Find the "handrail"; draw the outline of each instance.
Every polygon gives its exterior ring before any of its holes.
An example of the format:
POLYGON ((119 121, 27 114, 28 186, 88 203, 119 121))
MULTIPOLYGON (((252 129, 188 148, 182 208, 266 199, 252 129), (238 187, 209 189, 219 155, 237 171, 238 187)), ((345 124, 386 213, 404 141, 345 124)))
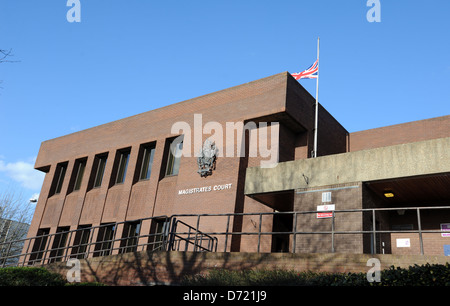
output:
POLYGON ((179 242, 183 241, 187 243, 185 243, 185 250, 186 252, 191 244, 194 251, 200 250, 205 251, 217 251, 217 244, 218 240, 217 238, 199 231, 194 227, 190 225, 185 222, 174 218, 172 231, 171 232, 172 238, 171 236, 170 250, 179 250, 179 242), (187 232, 177 232, 176 230, 179 224, 183 225, 187 227, 189 231, 187 232), (201 246, 205 238, 209 246, 206 247, 201 246), (194 238, 191 238, 191 230, 195 230, 195 234, 194 238), (176 242, 178 242, 178 246, 176 249, 175 246, 176 242), (188 236, 187 238, 183 237, 183 234, 188 236), (198 242, 200 236, 200 244, 198 242), (178 237, 178 240, 174 239, 178 237), (191 241, 194 240, 194 242, 191 241))
POLYGON ((150 251, 160 250, 167 251, 191 250, 195 252, 217 252, 219 243, 225 252, 230 251, 229 237, 239 237, 256 235, 258 240, 256 248, 257 252, 261 252, 261 243, 264 235, 288 235, 292 237, 291 252, 296 252, 297 237, 303 235, 331 235, 330 251, 335 252, 335 235, 358 234, 370 234, 372 238, 371 252, 376 253, 377 234, 391 234, 395 233, 418 234, 420 245, 420 254, 424 254, 423 236, 427 233, 450 233, 443 230, 428 230, 422 228, 421 210, 450 209, 450 206, 433 206, 429 207, 366 208, 362 209, 345 209, 332 211, 330 230, 305 230, 298 221, 299 215, 315 214, 321 211, 240 213, 194 214, 178 214, 170 216, 153 217, 92 226, 0 243, 0 267, 12 265, 37 265, 66 260, 70 258, 85 258, 145 250, 150 251), (417 213, 417 229, 413 230, 376 229, 376 213, 384 211, 394 211, 398 210, 411 210, 417 213), (365 213, 371 213, 372 218, 371 229, 351 230, 336 230, 335 221, 341 213, 365 213), (264 217, 277 215, 292 215, 292 229, 284 231, 271 231, 263 230, 264 217), (153 228, 152 232, 141 233, 141 226, 138 232, 131 235, 125 235, 125 229, 121 234, 117 229, 133 224, 153 223, 153 221, 162 222, 163 226, 158 232, 153 228), (259 223, 256 231, 229 230, 237 220, 243 224, 244 217, 257 217, 259 223), (227 218, 223 221, 216 224, 227 224, 224 230, 217 228, 213 231, 206 231, 208 222, 207 218, 227 218), (19 255, 10 250, 18 250, 18 245, 22 251, 19 255), (84 233, 89 233, 89 237, 83 237, 84 233), (189 218, 197 218, 188 223, 189 218))

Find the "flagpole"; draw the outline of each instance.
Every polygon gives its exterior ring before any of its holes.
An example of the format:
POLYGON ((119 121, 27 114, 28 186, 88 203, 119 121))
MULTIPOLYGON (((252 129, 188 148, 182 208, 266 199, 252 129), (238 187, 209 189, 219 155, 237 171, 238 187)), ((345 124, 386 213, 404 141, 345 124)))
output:
POLYGON ((319 57, 320 38, 318 36, 317 47, 317 58, 318 64, 317 69, 318 67, 317 75, 316 92, 316 96, 315 115, 315 119, 314 138, 314 143, 313 158, 317 157, 317 144, 318 116, 318 104, 319 84, 319 68, 320 64, 319 57))

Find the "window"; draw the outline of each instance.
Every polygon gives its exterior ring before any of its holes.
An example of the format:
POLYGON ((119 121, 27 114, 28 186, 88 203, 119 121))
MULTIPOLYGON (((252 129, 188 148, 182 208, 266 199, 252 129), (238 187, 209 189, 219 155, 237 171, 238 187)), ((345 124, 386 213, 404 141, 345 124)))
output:
POLYGON ((57 262, 62 261, 62 257, 63 257, 65 252, 65 248, 68 236, 68 233, 70 229, 69 227, 58 227, 56 233, 54 237, 52 246, 52 250, 50 253, 50 261, 48 262, 57 262))
POLYGON ((76 165, 76 175, 74 189, 75 191, 80 189, 82 180, 83 178, 84 172, 86 165, 86 160, 83 160, 78 162, 78 165, 76 165))
POLYGON ((170 223, 169 219, 163 218, 153 219, 152 221, 149 238, 148 243, 148 250, 164 250, 164 244, 167 243, 169 232, 169 223, 170 223))
POLYGON ((82 259, 86 257, 86 251, 89 245, 89 239, 91 231, 91 225, 80 225, 77 230, 75 236, 74 243, 72 248, 71 257, 73 258, 82 259))
POLYGON ((94 160, 93 170, 92 173, 90 183, 90 188, 88 189, 96 188, 101 186, 107 161, 108 154, 100 154, 102 155, 97 155, 94 160))
POLYGON ((124 183, 126 175, 127 167, 129 159, 130 154, 130 150, 125 150, 127 151, 119 151, 118 162, 118 167, 116 179, 115 183, 117 184, 124 183))
POLYGON ((44 253, 47 248, 47 244, 50 228, 45 228, 47 229, 39 229, 35 238, 32 250, 30 257, 30 261, 29 264, 31 265, 41 261, 43 257, 44 253))
POLYGON ((99 157, 97 171, 96 170, 96 175, 94 183, 94 187, 100 187, 102 183, 104 173, 106 165, 107 160, 107 156, 101 156, 103 157, 99 157))
POLYGON ((181 156, 182 151, 183 147, 183 142, 182 138, 178 137, 171 141, 170 146, 168 150, 168 158, 166 172, 166 176, 174 175, 178 174, 181 156))
POLYGON ((61 191, 65 175, 67 168, 67 162, 63 163, 61 163, 57 164, 56 168, 55 173, 50 191, 50 195, 59 194, 61 191))
POLYGON ((113 224, 105 224, 105 225, 100 226, 95 247, 94 253, 94 257, 102 256, 106 256, 111 254, 113 243, 115 229, 115 225, 113 224))
POLYGON ((154 144, 152 145, 147 145, 143 147, 143 151, 142 162, 140 170, 140 173, 139 180, 146 180, 150 178, 152 165, 155 151, 155 146, 154 144))
POLYGON ((73 170, 72 175, 69 186, 69 193, 73 191, 76 191, 80 189, 85 169, 87 159, 80 159, 75 161, 74 169, 73 170))
POLYGON ((124 224, 124 228, 120 246, 120 253, 135 252, 137 249, 138 242, 141 225, 141 223, 137 221, 135 222, 127 222, 124 224))

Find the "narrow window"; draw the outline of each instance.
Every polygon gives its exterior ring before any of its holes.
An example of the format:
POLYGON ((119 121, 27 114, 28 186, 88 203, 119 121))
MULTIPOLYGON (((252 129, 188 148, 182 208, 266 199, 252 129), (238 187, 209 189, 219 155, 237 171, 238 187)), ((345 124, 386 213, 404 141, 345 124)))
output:
POLYGON ((140 175, 139 179, 142 180, 146 180, 150 178, 152 165, 155 151, 155 146, 153 145, 146 145, 148 146, 144 146, 140 175))
POLYGON ((164 250, 165 243, 166 243, 168 239, 169 229, 169 220, 165 218, 156 218, 158 219, 153 219, 152 221, 149 238, 148 241, 148 250, 164 250))
POLYGON ((126 175, 128 162, 129 161, 130 151, 131 150, 125 150, 127 151, 123 151, 119 152, 119 157, 118 155, 119 161, 118 166, 116 179, 115 183, 118 184, 124 183, 126 175))
POLYGON ((80 225, 77 230, 75 236, 74 242, 72 247, 71 256, 73 258, 82 259, 87 257, 86 251, 88 250, 90 233, 91 233, 91 225, 80 225))
POLYGON ((86 160, 82 160, 81 162, 80 160, 76 168, 76 175, 74 189, 75 191, 80 189, 86 165, 86 160))
POLYGON ((106 256, 111 254, 112 249, 115 230, 115 225, 113 224, 106 224, 100 226, 93 256, 95 257, 102 256, 106 256))
POLYGON ((91 183, 90 181, 91 188, 96 188, 101 186, 107 161, 107 154, 103 154, 101 155, 97 155, 95 158, 93 167, 93 171, 91 177, 91 183))
POLYGON ((66 248, 66 244, 68 236, 68 233, 70 229, 69 227, 58 227, 56 233, 54 237, 52 246, 52 250, 50 253, 50 261, 48 262, 58 262, 62 261, 66 248))
POLYGON ((55 172, 55 174, 50 192, 51 195, 58 194, 61 192, 62 187, 64 180, 65 175, 67 168, 67 162, 63 163, 61 163, 57 164, 55 172))
POLYGON ((32 250, 30 257, 30 261, 29 264, 31 265, 40 262, 47 248, 47 243, 50 229, 46 228, 47 229, 39 229, 37 233, 37 237, 35 239, 34 237, 34 242, 32 250))
POLYGON ((69 185, 69 189, 68 193, 79 190, 82 182, 87 160, 86 158, 82 159, 79 159, 75 161, 74 167, 70 181, 69 185))
POLYGON ((121 241, 119 254, 120 253, 135 252, 137 249, 139 236, 141 225, 142 224, 138 221, 134 222, 127 222, 124 224, 124 228, 121 241))
POLYGON ((180 160, 181 158, 181 154, 183 147, 183 143, 182 139, 181 142, 178 137, 171 141, 168 154, 168 158, 166 172, 166 176, 175 175, 177 175, 179 171, 180 160))

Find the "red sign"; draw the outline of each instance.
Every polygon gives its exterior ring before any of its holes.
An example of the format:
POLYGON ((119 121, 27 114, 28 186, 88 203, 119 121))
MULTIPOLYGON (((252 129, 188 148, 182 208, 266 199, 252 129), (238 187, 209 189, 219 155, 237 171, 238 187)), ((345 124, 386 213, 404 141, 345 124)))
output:
POLYGON ((333 212, 331 211, 335 210, 335 205, 333 204, 326 204, 328 205, 323 205, 317 206, 317 211, 321 211, 317 213, 317 218, 332 218, 333 212))
POLYGON ((332 214, 334 213, 330 212, 325 212, 323 213, 317 213, 317 218, 332 218, 332 214))

